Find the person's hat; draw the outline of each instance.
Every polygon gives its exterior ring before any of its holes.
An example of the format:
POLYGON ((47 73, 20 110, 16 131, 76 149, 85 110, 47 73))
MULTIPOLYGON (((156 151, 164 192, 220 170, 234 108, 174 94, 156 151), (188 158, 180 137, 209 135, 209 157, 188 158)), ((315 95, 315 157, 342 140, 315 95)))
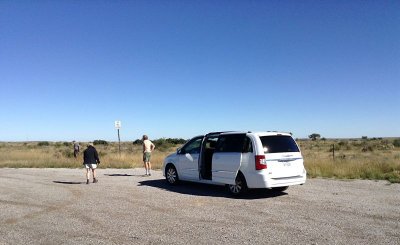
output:
POLYGON ((94 146, 92 142, 90 142, 89 141, 88 146, 92 146, 93 147, 94 146))

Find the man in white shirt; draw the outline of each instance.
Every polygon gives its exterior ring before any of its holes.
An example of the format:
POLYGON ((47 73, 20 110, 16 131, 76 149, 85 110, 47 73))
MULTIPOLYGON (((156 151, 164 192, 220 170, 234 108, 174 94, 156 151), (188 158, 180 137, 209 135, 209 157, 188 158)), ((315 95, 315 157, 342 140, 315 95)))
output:
POLYGON ((150 169, 151 171, 151 161, 150 163, 151 156, 151 152, 155 149, 155 145, 149 140, 147 135, 143 135, 143 139, 142 137, 143 143, 143 159, 144 165, 146 172, 145 176, 151 176, 150 169))

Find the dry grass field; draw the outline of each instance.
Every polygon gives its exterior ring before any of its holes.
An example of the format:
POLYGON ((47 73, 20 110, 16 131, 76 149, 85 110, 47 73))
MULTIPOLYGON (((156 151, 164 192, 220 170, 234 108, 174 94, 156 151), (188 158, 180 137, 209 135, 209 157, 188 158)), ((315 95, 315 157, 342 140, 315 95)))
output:
MULTIPOLYGON (((400 139, 389 138, 391 139, 366 139, 308 140, 298 140, 305 160, 305 164, 309 177, 339 178, 342 179, 384 179, 394 183, 400 183, 400 139), (333 158, 333 144, 335 147, 335 158, 333 158)), ((81 143, 82 151, 76 160, 73 156, 72 142, 0 142, 0 168, 4 167, 17 168, 78 168, 82 167, 82 152, 85 147, 86 143, 81 143)), ((119 154, 118 147, 118 143, 113 142, 109 142, 108 145, 96 145, 101 161, 100 168, 133 168, 142 166, 142 160, 141 145, 124 142, 121 143, 121 154, 119 154)), ((152 157, 152 164, 155 169, 160 168, 165 157, 176 150, 180 145, 165 144, 157 147, 152 157)))

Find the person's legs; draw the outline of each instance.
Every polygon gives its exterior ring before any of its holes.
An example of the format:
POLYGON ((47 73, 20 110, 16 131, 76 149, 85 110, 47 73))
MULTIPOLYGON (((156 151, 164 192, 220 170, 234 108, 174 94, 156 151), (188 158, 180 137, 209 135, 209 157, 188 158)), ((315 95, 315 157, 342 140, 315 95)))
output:
POLYGON ((96 171, 95 170, 97 169, 93 168, 92 170, 93 174, 93 183, 97 183, 98 181, 96 178, 96 171))
POLYGON ((151 175, 150 173, 151 167, 150 160, 151 154, 147 152, 145 153, 144 154, 144 163, 146 171, 146 175, 151 175))
POLYGON ((89 184, 90 174, 90 169, 87 165, 86 167, 86 177, 87 181, 86 184, 89 184))
POLYGON ((146 171, 145 175, 148 175, 148 170, 147 161, 147 157, 146 153, 143 153, 143 162, 145 170, 146 171))
POLYGON ((151 173, 150 174, 151 167, 151 163, 149 160, 148 165, 148 174, 150 177, 151 173))

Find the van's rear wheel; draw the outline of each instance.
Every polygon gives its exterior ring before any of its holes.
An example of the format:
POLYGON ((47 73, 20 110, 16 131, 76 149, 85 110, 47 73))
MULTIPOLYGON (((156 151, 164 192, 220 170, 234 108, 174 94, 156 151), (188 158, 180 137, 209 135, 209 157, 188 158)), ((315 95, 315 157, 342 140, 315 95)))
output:
POLYGON ((171 185, 176 185, 179 181, 179 180, 178 174, 176 168, 172 165, 168 165, 166 169, 166 178, 167 182, 171 185))
POLYGON ((228 189, 231 195, 237 196, 241 195, 246 192, 248 190, 246 181, 244 177, 240 172, 235 179, 235 184, 233 185, 228 185, 228 189))

